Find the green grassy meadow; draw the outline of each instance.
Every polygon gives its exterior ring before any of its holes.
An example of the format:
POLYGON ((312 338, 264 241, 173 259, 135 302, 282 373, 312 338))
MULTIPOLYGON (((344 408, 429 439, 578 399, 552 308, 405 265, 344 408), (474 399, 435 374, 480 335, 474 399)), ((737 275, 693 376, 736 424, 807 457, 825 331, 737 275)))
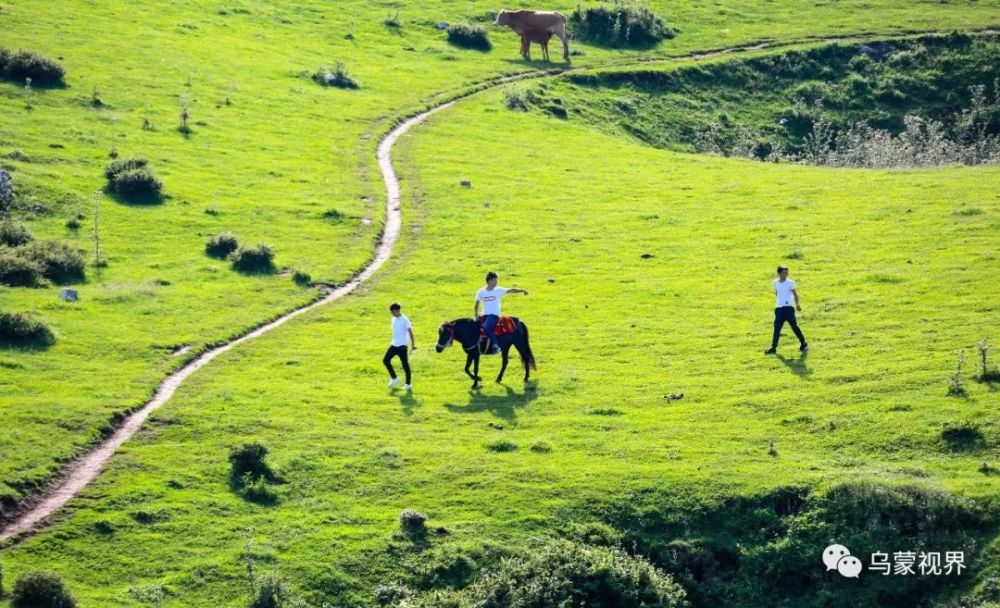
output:
MULTIPOLYGON (((988 505, 999 489, 1000 431, 996 386, 974 382, 976 342, 996 336, 1000 172, 995 166, 896 171, 846 170, 758 163, 655 149, 587 123, 506 110, 501 89, 476 95, 436 115, 404 138, 394 154, 403 182, 403 234, 392 260, 361 290, 220 357, 190 378, 86 491, 37 534, 0 554, 7 588, 23 571, 57 570, 83 606, 143 606, 142 590, 163 589, 163 606, 245 606, 247 552, 260 571, 280 571, 311 605, 370 606, 376 585, 400 581, 419 591, 467 581, 472 574, 447 569, 468 554, 482 567, 572 523, 606 521, 638 504, 672 523, 690 516, 686 537, 737 550, 738 532, 709 530, 710 514, 790 488, 828 489, 854 480, 913 485, 988 505), (474 294, 486 269, 532 294, 507 298, 504 311, 527 322, 540 370, 525 386, 515 357, 503 386, 492 382, 499 360, 484 358, 484 389, 470 393, 459 348, 433 353, 439 323, 471 314, 474 294), (250 503, 229 487, 227 450, 249 440, 263 441, 282 480, 276 505, 250 503), (770 339, 773 266, 787 261, 804 300, 800 323, 814 350, 800 357, 787 330, 777 358, 760 355, 770 339), (416 327, 415 392, 389 392, 382 363, 392 301, 400 301, 416 327), (417 540, 399 534, 398 515, 406 507, 425 512, 444 533, 417 540), (946 396, 959 348, 967 352, 965 399, 946 396), (976 429, 973 445, 949 442, 946 428, 976 429)), ((396 118, 472 83, 541 66, 520 61, 513 33, 492 29, 489 54, 450 47, 435 26, 498 8, 484 2, 336 3, 191 2, 145 9, 125 2, 13 2, 0 9, 0 45, 62 58, 69 87, 38 90, 0 82, 0 154, 19 149, 28 159, 0 162, 48 211, 20 216, 38 237, 59 238, 91 252, 93 211, 109 149, 150 158, 170 197, 158 207, 100 201, 100 227, 107 268, 88 267, 80 303, 60 303, 56 289, 0 288, 1 309, 35 311, 56 330, 58 342, 46 351, 0 350, 0 495, 19 498, 102 434, 114 415, 141 404, 163 376, 201 349, 316 297, 286 274, 243 276, 204 254, 204 239, 223 230, 274 246, 280 268, 306 271, 317 281, 340 283, 366 263, 383 218, 382 181, 373 164, 376 139, 396 118), (362 89, 345 91, 317 86, 308 74, 343 60, 362 89), (192 135, 176 132, 181 97, 190 101, 192 135), (63 225, 79 208, 86 218, 75 233, 63 225), (382 23, 399 9, 401 29, 382 23), (345 216, 334 223, 321 215, 332 208, 345 216), (89 104, 96 88, 106 107, 89 104)), ((996 25, 998 2, 716 2, 652 3, 681 33, 643 55, 669 56, 753 42, 996 25)), ((946 602, 974 588, 1000 563, 987 552, 965 579, 932 591, 946 602)), ((623 62, 641 53, 582 46, 575 66, 623 62)), ((995 552, 995 528, 976 531, 977 542, 995 552)))

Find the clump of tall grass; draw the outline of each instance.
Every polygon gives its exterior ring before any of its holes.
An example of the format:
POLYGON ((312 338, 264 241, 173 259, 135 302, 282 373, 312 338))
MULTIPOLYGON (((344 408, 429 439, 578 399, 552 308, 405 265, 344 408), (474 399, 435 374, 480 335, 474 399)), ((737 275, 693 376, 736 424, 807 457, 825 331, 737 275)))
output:
POLYGON ((57 61, 46 58, 34 52, 26 50, 11 51, 0 47, 0 79, 11 81, 22 84, 28 79, 34 84, 40 86, 58 86, 64 84, 65 70, 57 61))
POLYGON ((446 30, 448 42, 456 46, 484 51, 489 51, 492 47, 486 28, 481 25, 464 22, 449 25, 446 30))
POLYGON ((316 71, 312 76, 313 81, 324 86, 330 86, 343 89, 356 89, 360 88, 359 83, 351 77, 345 64, 338 62, 332 67, 328 68, 322 68, 316 71))
POLYGON ((647 7, 632 0, 614 0, 614 2, 590 7, 577 7, 570 18, 574 36, 594 44, 617 47, 637 46, 642 47, 653 45, 660 41, 674 36, 674 31, 666 26, 661 18, 647 7))

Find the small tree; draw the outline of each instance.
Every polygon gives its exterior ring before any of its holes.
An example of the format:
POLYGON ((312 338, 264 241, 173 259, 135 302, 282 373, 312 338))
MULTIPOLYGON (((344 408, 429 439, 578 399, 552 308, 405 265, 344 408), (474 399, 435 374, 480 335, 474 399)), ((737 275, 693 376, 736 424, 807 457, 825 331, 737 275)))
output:
POLYGON ((962 396, 966 395, 966 391, 963 379, 962 378, 962 370, 965 358, 964 349, 958 351, 958 360, 955 372, 951 376, 949 381, 948 396, 962 396))

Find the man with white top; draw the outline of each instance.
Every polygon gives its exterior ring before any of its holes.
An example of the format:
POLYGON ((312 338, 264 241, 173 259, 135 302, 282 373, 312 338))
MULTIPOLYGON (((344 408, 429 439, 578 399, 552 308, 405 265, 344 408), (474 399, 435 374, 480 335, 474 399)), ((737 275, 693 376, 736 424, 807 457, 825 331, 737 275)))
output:
POLYGON ((483 306, 483 327, 489 337, 490 343, 489 354, 495 354, 500 352, 494 329, 500 317, 501 311, 501 298, 507 294, 521 294, 528 295, 527 290, 516 288, 506 288, 498 287, 498 275, 491 271, 486 274, 486 287, 478 289, 475 299, 475 306, 474 319, 479 317, 480 302, 483 306))
POLYGON ((401 313, 401 306, 397 303, 392 303, 389 308, 393 318, 391 323, 392 337, 391 344, 384 356, 383 363, 387 369, 391 378, 388 384, 390 388, 395 386, 400 382, 391 363, 391 359, 398 356, 402 365, 405 375, 404 390, 412 390, 411 383, 411 372, 408 361, 407 345, 412 344, 412 351, 416 350, 415 340, 410 320, 401 313))
POLYGON ((764 354, 775 354, 779 341, 781 330, 785 322, 788 322, 800 343, 800 352, 807 352, 809 347, 796 321, 795 310, 801 311, 795 280, 788 279, 788 268, 780 266, 777 269, 778 278, 774 280, 773 285, 777 298, 775 312, 774 329, 771 347, 764 354))

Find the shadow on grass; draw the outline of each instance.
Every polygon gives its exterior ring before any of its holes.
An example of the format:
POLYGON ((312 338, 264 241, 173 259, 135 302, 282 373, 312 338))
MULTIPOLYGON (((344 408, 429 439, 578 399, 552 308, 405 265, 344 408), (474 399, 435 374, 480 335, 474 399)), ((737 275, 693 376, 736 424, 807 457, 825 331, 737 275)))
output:
POLYGON ((779 354, 776 355, 776 358, 798 377, 807 379, 814 371, 806 366, 808 351, 801 354, 796 358, 792 359, 779 354))
POLYGON ((103 190, 106 196, 116 202, 127 206, 142 207, 152 207, 160 205, 165 202, 166 196, 162 194, 148 195, 126 195, 119 192, 110 186, 105 186, 103 190))
MULTIPOLYGON (((403 392, 395 394, 399 401, 399 402, 403 409, 403 413, 408 416, 412 415, 414 409, 421 406, 419 401, 413 395, 411 391, 403 391, 403 392)), ((390 395, 396 392, 394 391, 390 391, 390 395)))
POLYGON ((525 388, 523 393, 518 394, 509 386, 502 384, 505 390, 505 395, 482 395, 479 390, 469 390, 470 399, 467 405, 445 404, 446 409, 454 413, 476 413, 487 412, 513 422, 516 418, 516 409, 525 406, 538 397, 537 385, 533 382, 525 383, 525 388))

